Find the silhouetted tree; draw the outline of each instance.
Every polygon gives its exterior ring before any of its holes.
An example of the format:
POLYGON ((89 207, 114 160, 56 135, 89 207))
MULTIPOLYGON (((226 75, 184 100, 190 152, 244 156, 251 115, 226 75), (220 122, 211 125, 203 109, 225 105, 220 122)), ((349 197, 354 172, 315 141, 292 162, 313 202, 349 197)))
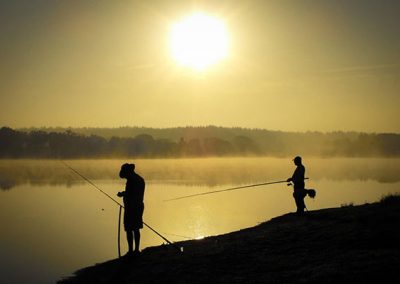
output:
MULTIPOLYGON (((327 133, 313 132, 301 133, 235 128, 208 127, 190 127, 169 129, 166 133, 162 130, 143 128, 127 128, 122 130, 134 132, 140 129, 145 130, 157 135, 158 131, 164 135, 172 138, 154 138, 154 136, 146 133, 139 134, 133 137, 120 137, 114 136, 107 138, 92 134, 88 135, 77 133, 69 129, 61 132, 50 132, 46 129, 35 129, 29 132, 17 131, 7 127, 0 128, 0 158, 80 158, 103 157, 179 157, 245 155, 257 155, 284 156, 296 154, 320 156, 343 156, 358 157, 381 156, 400 156, 400 134, 373 134, 350 132, 337 132, 327 133)), ((108 135, 113 132, 105 131, 108 135)))
POLYGON ((230 142, 220 139, 212 137, 211 137, 204 139, 204 151, 206 155, 214 156, 212 155, 221 156, 226 156, 232 153, 234 153, 234 148, 230 142))
POLYGON ((236 148, 239 154, 245 154, 243 155, 250 154, 260 154, 262 153, 258 146, 253 140, 248 137, 240 135, 233 138, 233 144, 236 148))

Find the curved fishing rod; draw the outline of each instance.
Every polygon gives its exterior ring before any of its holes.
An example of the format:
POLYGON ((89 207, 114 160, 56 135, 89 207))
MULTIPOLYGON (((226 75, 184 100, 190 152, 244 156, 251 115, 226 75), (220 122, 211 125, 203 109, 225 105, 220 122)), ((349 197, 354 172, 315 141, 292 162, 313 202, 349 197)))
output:
MULTIPOLYGON (((64 165, 90 184, 118 205, 121 207, 119 208, 124 208, 124 206, 108 194, 102 190, 90 180, 84 176, 76 170, 63 161, 61 161, 64 165)), ((177 246, 170 241, 154 229, 150 226, 144 222, 143 223, 144 225, 152 231, 169 244, 173 246, 179 250, 180 251, 182 251, 180 247, 177 246)))
MULTIPOLYGON (((189 195, 179 197, 165 200, 163 201, 171 201, 189 198, 194 197, 211 194, 229 191, 246 188, 255 187, 259 186, 275 184, 282 183, 287 183, 287 180, 282 180, 280 181, 268 182, 264 183, 256 184, 249 185, 236 187, 220 190, 211 191, 205 192, 189 195)), ((310 178, 304 178, 305 180, 310 178)))

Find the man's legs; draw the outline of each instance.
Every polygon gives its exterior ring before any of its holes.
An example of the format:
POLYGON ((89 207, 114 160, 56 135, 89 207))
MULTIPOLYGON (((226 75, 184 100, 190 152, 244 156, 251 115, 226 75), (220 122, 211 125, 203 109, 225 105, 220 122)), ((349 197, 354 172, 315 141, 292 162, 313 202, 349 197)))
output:
POLYGON ((297 213, 300 214, 304 213, 305 206, 304 199, 302 196, 298 196, 296 199, 297 213))
POLYGON ((304 199, 304 195, 302 191, 300 190, 295 190, 293 194, 293 198, 294 197, 297 209, 296 213, 299 214, 305 213, 304 212, 305 206, 304 199))
POLYGON ((128 245, 128 252, 133 252, 133 232, 129 230, 127 231, 126 232, 127 239, 128 245))
POLYGON ((135 251, 138 252, 139 252, 140 240, 141 234, 140 236, 140 231, 139 229, 135 229, 133 230, 135 241, 135 251))

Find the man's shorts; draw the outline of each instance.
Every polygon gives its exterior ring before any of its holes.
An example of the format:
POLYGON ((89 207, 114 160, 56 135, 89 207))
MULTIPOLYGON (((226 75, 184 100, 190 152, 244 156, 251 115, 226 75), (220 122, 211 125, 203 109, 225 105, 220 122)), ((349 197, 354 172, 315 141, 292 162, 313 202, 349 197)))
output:
POLYGON ((143 228, 143 218, 144 204, 142 203, 140 204, 125 204, 124 219, 124 225, 125 231, 130 231, 139 229, 143 228))

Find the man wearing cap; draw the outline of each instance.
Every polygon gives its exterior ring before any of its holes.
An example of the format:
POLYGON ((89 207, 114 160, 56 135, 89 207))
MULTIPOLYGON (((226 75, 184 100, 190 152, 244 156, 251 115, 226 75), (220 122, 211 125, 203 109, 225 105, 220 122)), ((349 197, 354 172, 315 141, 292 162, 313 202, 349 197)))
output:
POLYGON ((306 195, 305 184, 304 180, 305 176, 305 168, 303 164, 302 163, 302 159, 300 156, 296 156, 293 160, 293 161, 296 166, 296 168, 292 176, 292 177, 287 179, 287 182, 293 182, 294 186, 294 190, 293 197, 294 197, 297 209, 296 213, 300 215, 304 213, 305 206, 304 199, 306 195))
POLYGON ((143 204, 145 186, 145 182, 143 178, 135 172, 135 165, 126 163, 122 165, 119 175, 122 179, 123 178, 127 179, 125 191, 117 193, 118 197, 123 197, 124 207, 125 207, 124 214, 124 228, 126 232, 127 240, 129 249, 127 254, 128 256, 136 254, 139 254, 140 238, 140 231, 143 227, 143 219, 142 219, 144 208, 144 202, 143 204), (133 250, 133 238, 135 241, 135 250, 133 250))

